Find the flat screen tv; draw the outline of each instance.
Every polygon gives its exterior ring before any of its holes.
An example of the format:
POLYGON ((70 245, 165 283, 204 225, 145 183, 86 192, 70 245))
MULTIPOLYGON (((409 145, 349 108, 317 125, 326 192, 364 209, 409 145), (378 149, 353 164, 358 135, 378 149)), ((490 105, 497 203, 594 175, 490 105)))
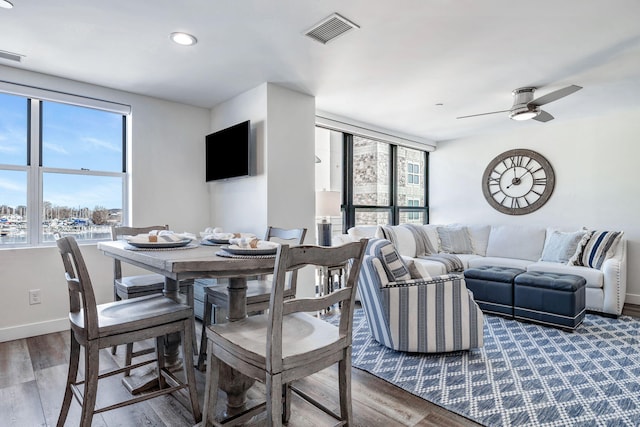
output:
POLYGON ((255 159, 250 129, 250 121, 246 121, 210 134, 206 136, 205 152, 206 166, 206 180, 207 182, 254 175, 255 165, 255 159))

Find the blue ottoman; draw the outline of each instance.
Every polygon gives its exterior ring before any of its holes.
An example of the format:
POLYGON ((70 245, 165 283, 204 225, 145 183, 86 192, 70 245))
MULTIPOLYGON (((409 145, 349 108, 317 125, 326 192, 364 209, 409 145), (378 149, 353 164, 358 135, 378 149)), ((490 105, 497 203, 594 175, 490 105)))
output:
POLYGON ((464 271, 464 275, 467 288, 473 292, 474 299, 483 312, 498 314, 510 317, 513 317, 513 287, 514 279, 526 271, 521 269, 495 266, 481 266, 474 268, 470 268, 464 271))
POLYGON ((586 280, 582 277, 575 275, 532 271, 518 275, 514 280, 514 317, 518 319, 532 321, 573 331, 583 322, 585 314, 585 290, 586 280))

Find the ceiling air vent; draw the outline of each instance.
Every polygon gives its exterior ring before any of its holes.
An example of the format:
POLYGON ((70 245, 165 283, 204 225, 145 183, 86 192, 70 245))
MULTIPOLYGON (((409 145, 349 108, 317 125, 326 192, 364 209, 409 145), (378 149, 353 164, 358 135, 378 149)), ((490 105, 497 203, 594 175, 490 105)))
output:
POLYGON ((21 62, 21 60, 24 55, 22 55, 5 51, 0 50, 0 59, 5 59, 17 62, 21 62))
POLYGON ((338 14, 334 13, 307 31, 305 34, 311 38, 323 44, 325 44, 343 34, 355 28, 359 28, 359 26, 338 14))

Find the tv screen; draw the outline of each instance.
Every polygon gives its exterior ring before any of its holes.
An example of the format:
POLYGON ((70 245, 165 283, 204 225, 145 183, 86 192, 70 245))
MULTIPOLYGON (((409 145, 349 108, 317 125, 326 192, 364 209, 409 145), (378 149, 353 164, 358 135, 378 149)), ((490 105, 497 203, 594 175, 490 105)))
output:
POLYGON ((245 176, 249 176, 254 174, 253 169, 254 158, 250 134, 250 121, 246 121, 227 128, 210 134, 206 136, 206 151, 205 155, 206 163, 206 182, 245 176))

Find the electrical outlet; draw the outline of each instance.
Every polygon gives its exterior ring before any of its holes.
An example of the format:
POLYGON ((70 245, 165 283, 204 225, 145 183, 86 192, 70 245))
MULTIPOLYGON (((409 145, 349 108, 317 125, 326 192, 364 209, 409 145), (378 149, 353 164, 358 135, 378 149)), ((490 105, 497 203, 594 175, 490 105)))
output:
POLYGON ((39 304, 41 303, 41 296, 40 289, 29 290, 29 303, 30 305, 39 304))

